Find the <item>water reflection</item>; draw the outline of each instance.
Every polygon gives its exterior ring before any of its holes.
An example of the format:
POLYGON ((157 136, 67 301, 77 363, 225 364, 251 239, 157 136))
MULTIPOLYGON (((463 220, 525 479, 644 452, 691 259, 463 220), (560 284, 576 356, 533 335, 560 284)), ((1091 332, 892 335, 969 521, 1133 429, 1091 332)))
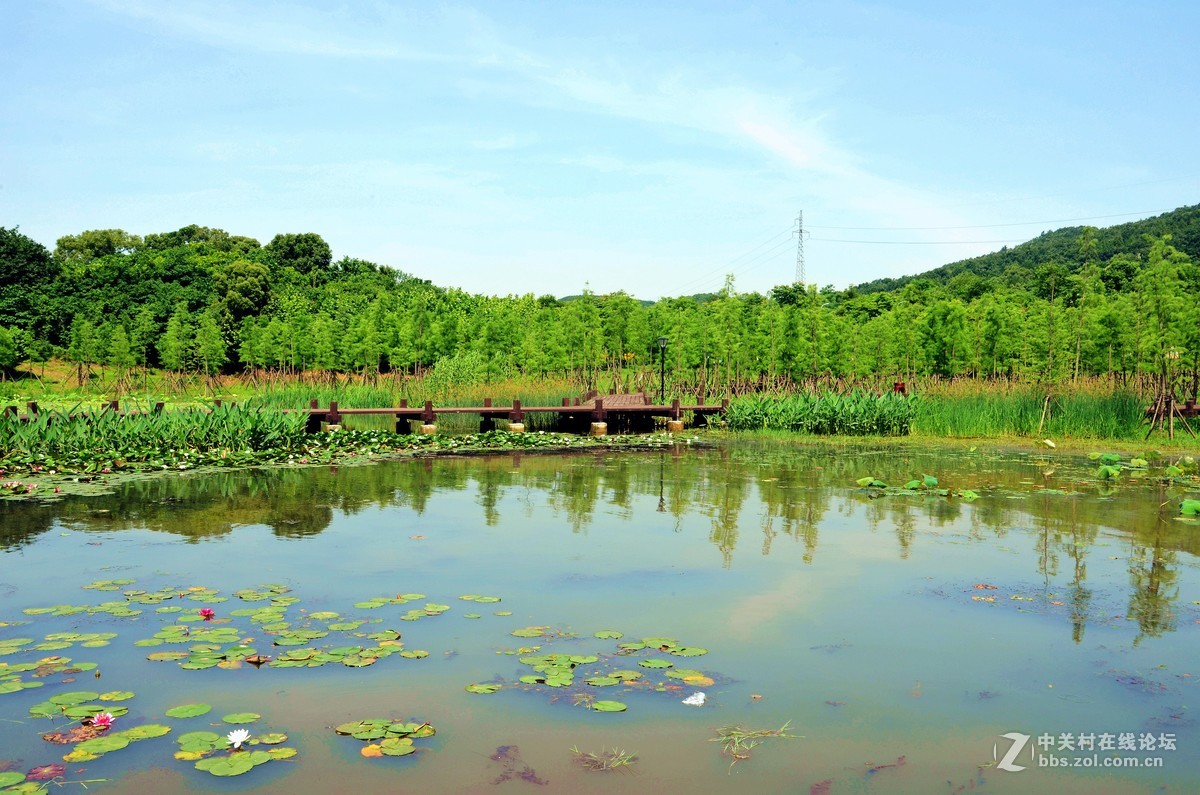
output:
POLYGON ((1074 642, 1082 643, 1089 618, 1095 614, 1095 595, 1088 585, 1088 558, 1103 532, 1128 539, 1128 616, 1137 622, 1140 639, 1175 631, 1180 555, 1200 552, 1200 536, 1193 527, 1160 516, 1158 506, 1168 498, 1160 484, 1125 483, 1116 488, 1095 482, 1090 462, 1060 457, 1051 468, 1041 456, 742 443, 711 449, 681 448, 654 454, 519 455, 479 458, 439 458, 374 465, 185 474, 142 479, 127 484, 114 494, 47 504, 0 502, 0 549, 12 552, 59 524, 80 531, 147 529, 182 536, 191 542, 230 533, 240 525, 264 525, 279 537, 301 539, 324 532, 338 514, 352 515, 369 508, 405 507, 421 515, 440 492, 472 494, 486 525, 495 527, 513 503, 562 518, 573 533, 588 534, 598 510, 632 523, 644 509, 674 516, 677 533, 688 516, 707 520, 707 537, 726 567, 734 567, 738 554, 768 554, 782 535, 801 544, 806 565, 818 559, 820 532, 836 520, 865 523, 877 538, 894 537, 894 554, 909 559, 917 545, 938 542, 923 530, 961 534, 973 542, 1001 542, 1016 530, 1033 538, 1035 569, 1047 592, 1061 573, 1068 578, 1064 600, 1074 642), (934 473, 945 487, 973 489, 984 496, 969 505, 952 498, 874 497, 855 487, 855 479, 868 475, 900 483, 924 473, 934 473))

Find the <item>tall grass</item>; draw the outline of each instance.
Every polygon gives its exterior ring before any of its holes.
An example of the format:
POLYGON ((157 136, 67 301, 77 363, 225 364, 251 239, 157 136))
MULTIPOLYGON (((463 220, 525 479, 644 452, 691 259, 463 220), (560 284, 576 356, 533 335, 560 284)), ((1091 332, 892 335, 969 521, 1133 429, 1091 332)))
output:
POLYGON ((927 395, 917 406, 912 423, 913 433, 934 436, 969 437, 1042 435, 1062 438, 1133 439, 1145 433, 1144 416, 1146 402, 1134 393, 1121 390, 1107 392, 1075 392, 1059 395, 1052 394, 1047 408, 1045 391, 1026 389, 997 392, 960 389, 927 395))
POLYGON ((48 467, 69 464, 75 466, 102 461, 176 461, 185 453, 205 459, 233 457, 238 460, 244 453, 300 449, 306 440, 304 415, 223 406, 210 411, 180 411, 123 415, 107 412, 90 415, 74 415, 64 411, 43 411, 23 422, 13 415, 0 416, 0 460, 26 465, 39 463, 48 467))
POLYGON ((904 435, 908 433, 914 412, 921 401, 889 394, 877 395, 859 389, 846 394, 827 392, 814 394, 804 393, 792 395, 745 395, 731 400, 726 419, 729 428, 737 430, 760 430, 773 429, 824 435, 904 435))

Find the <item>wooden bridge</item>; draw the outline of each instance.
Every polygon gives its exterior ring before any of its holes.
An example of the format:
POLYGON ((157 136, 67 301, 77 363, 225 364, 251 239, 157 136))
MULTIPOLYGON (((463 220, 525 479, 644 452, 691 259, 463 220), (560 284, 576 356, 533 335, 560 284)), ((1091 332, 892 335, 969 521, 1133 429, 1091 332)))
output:
POLYGON ((728 399, 718 404, 705 404, 703 396, 697 396, 698 403, 684 404, 677 398, 669 404, 654 405, 645 393, 599 395, 594 390, 582 398, 564 398, 559 406, 524 406, 518 398, 509 405, 495 405, 491 399, 485 399, 483 406, 465 407, 436 407, 428 400, 420 407, 410 406, 403 399, 399 406, 379 408, 341 408, 335 400, 323 409, 315 399, 309 404, 307 428, 311 432, 319 431, 323 424, 340 424, 345 416, 366 415, 390 415, 395 418, 397 434, 408 432, 407 423, 415 421, 433 425, 441 414, 477 414, 481 417, 480 431, 494 430, 497 418, 516 423, 524 422, 528 414, 557 414, 561 424, 571 427, 594 422, 605 422, 616 426, 613 430, 630 430, 653 427, 653 417, 664 417, 679 421, 687 411, 698 417, 720 414, 728 408, 728 399))
MULTIPOLYGON (((393 416, 397 433, 410 433, 408 422, 419 421, 425 424, 435 424, 439 415, 456 414, 476 414, 480 416, 480 431, 494 430, 497 419, 523 423, 528 414, 558 414, 559 424, 567 429, 587 432, 590 422, 606 422, 615 431, 652 430, 655 416, 681 421, 685 412, 691 412, 694 417, 705 417, 722 413, 728 408, 728 399, 718 403, 705 403, 702 394, 695 403, 684 404, 677 398, 669 404, 654 405, 645 393, 633 393, 600 395, 593 390, 582 398, 564 398, 559 406, 524 406, 518 398, 509 405, 495 405, 491 399, 484 399, 484 406, 468 407, 450 406, 436 407, 429 400, 422 406, 410 406, 402 399, 399 406, 376 408, 341 408, 335 400, 323 409, 315 399, 307 409, 282 409, 284 413, 307 412, 306 428, 310 432, 319 432, 325 424, 340 424, 345 417, 360 415, 393 416)), ((164 403, 158 402, 148 411, 122 411, 118 400, 107 401, 98 412, 73 412, 69 417, 92 416, 108 413, 128 416, 164 413, 164 403)), ((26 422, 40 414, 38 403, 31 401, 27 403, 27 413, 21 413, 16 406, 5 407, 0 413, 26 422)), ((224 403, 217 398, 213 405, 218 408, 224 403)))

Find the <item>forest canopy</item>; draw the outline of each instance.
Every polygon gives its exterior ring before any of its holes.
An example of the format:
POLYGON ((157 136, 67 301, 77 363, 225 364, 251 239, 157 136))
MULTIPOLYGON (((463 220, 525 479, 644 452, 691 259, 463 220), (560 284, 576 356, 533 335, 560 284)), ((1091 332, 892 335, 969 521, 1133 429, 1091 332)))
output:
POLYGON ((606 295, 494 297, 439 287, 395 268, 349 257, 333 260, 330 247, 317 232, 280 233, 267 243, 198 224, 142 237, 119 229, 88 230, 59 238, 53 253, 15 228, 0 228, 0 367, 59 356, 78 363, 216 373, 257 369, 359 372, 410 371, 469 358, 491 373, 593 372, 655 363, 660 335, 668 340, 666 365, 674 371, 705 368, 745 382, 830 376, 996 375, 1061 380, 1092 374, 1128 374, 1200 365, 1200 268, 1200 205, 1110 228, 1076 227, 1046 233, 1027 243, 902 279, 884 279, 843 290, 796 284, 780 284, 768 294, 738 293, 731 279, 719 293, 644 302, 622 292, 606 295))

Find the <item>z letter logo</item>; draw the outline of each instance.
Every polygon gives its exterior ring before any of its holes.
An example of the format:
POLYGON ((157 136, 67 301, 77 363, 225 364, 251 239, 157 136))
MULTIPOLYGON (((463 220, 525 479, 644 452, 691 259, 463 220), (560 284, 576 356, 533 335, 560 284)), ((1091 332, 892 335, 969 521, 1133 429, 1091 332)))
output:
POLYGON ((997 769, 1013 772, 1018 772, 1024 770, 1024 766, 1014 764, 1017 757, 1031 738, 1029 735, 1013 732, 1001 735, 1001 737, 1012 740, 1012 744, 1001 760, 998 756, 998 748, 994 744, 993 753, 994 759, 998 759, 997 769))

